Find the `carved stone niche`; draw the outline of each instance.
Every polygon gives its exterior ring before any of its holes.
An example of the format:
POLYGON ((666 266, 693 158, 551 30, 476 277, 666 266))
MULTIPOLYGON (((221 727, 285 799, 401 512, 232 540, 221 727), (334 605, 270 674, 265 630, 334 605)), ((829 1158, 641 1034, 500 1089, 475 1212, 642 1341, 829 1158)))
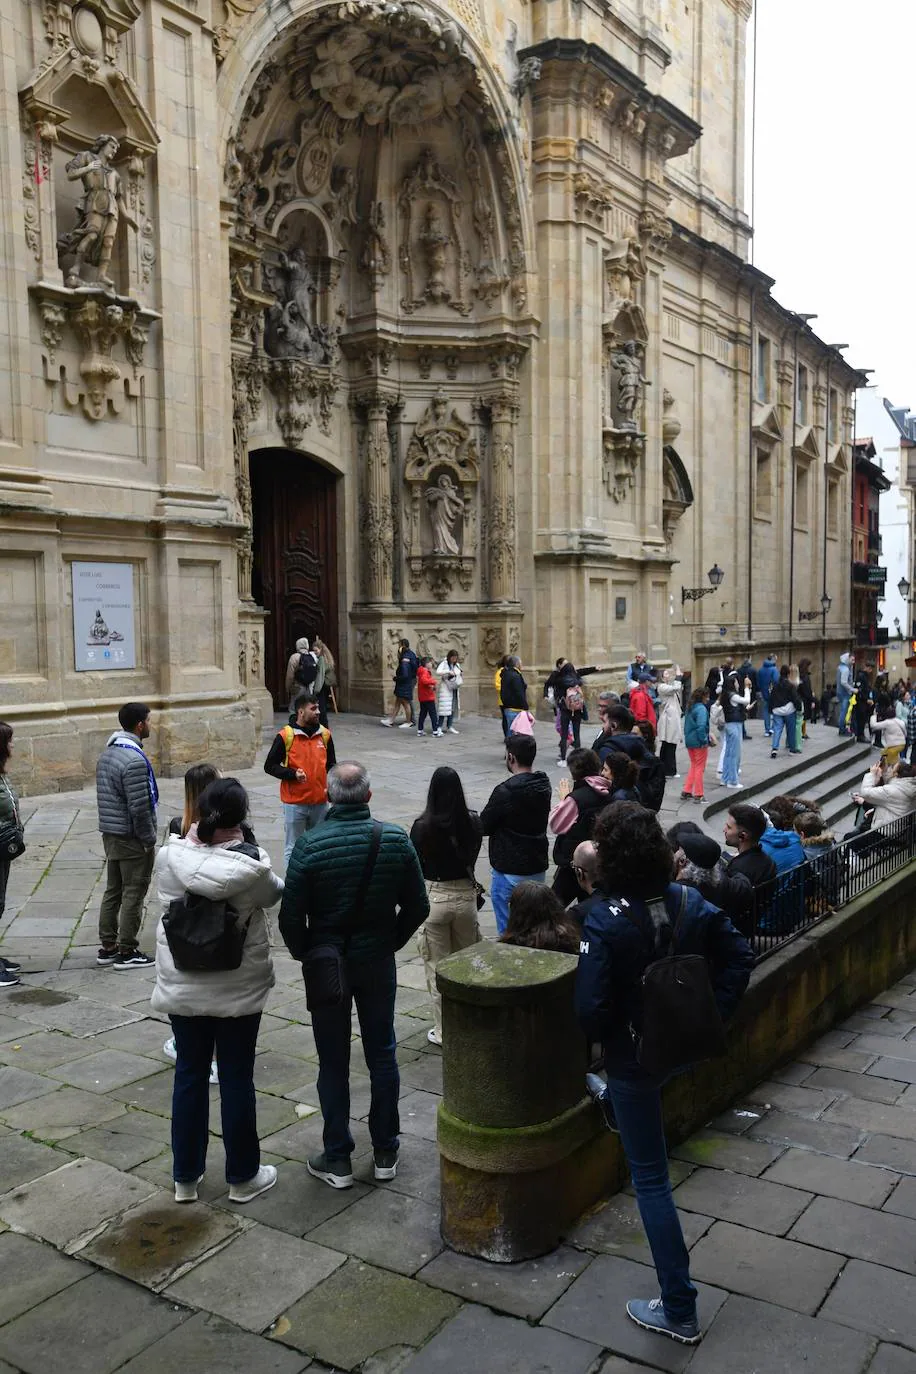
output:
POLYGON ((613 429, 604 429, 603 434, 602 456, 603 460, 603 479, 608 493, 616 503, 621 503, 625 501, 635 486, 637 473, 645 451, 645 436, 636 432, 613 429))
POLYGON ((265 249, 263 257, 263 280, 274 301, 266 311, 264 325, 264 350, 271 358, 293 358, 327 367, 335 367, 339 360, 339 326, 333 323, 332 287, 339 277, 339 262, 330 255, 327 230, 316 214, 297 208, 284 217, 278 228, 276 249, 265 249))
POLYGON ((478 453, 469 425, 452 410, 446 392, 439 390, 416 425, 406 453, 405 482, 408 489, 406 545, 410 586, 415 592, 420 590, 425 580, 434 598, 445 601, 457 582, 466 593, 472 588, 477 549, 476 504, 480 475, 478 453))
POLYGON ((444 306, 462 315, 468 315, 472 308, 465 291, 470 266, 460 223, 461 199, 457 181, 435 161, 431 150, 427 148, 402 184, 399 200, 403 228, 400 252, 400 263, 405 279, 405 293, 400 305, 408 315, 426 306, 444 306))

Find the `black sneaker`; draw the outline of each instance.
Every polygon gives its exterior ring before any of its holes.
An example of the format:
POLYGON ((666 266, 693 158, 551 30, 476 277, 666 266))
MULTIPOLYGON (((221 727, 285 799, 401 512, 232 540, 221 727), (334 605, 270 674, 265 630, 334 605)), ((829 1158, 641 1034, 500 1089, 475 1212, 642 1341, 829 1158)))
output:
POLYGON ((588 1094, 601 1111, 604 1123, 608 1130, 614 1133, 619 1133, 618 1127, 611 1100, 606 1084, 596 1073, 586 1073, 586 1086, 588 1094))
POLYGON ((115 970, 155 967, 155 959, 138 950, 118 952, 111 965, 115 970))
POLYGON ((307 1169, 310 1174, 336 1189, 345 1189, 353 1186, 354 1180, 349 1159, 345 1158, 335 1159, 329 1159, 324 1152, 307 1160, 307 1169))
POLYGON ((21 966, 18 962, 10 960, 4 957, 0 957, 0 970, 4 970, 8 972, 15 973, 21 972, 21 966))
POLYGON ((119 951, 117 946, 110 948, 104 947, 100 947, 97 953, 97 957, 96 962, 98 966, 111 966, 119 956, 119 951))
POLYGON ((374 1176, 377 1181, 391 1180, 396 1177, 399 1156, 397 1151, 383 1151, 375 1150, 374 1155, 374 1176))
POLYGON ((0 972, 0 990, 14 987, 20 984, 21 980, 18 973, 5 969, 0 972))

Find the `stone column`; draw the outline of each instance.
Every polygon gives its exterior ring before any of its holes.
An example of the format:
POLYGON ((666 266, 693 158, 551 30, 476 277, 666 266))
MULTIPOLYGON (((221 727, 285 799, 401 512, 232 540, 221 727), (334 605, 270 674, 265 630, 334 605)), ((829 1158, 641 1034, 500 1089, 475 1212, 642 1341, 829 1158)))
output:
POLYGON ((453 1249, 493 1261, 512 1262, 550 1252, 576 1217, 623 1182, 624 1168, 620 1149, 609 1137, 585 1091, 586 1045, 572 1008, 576 960, 573 956, 486 942, 439 961, 436 982, 442 995, 444 1092, 437 1123, 442 1178, 441 1235, 453 1249))
POLYGON ((393 567, 394 523, 391 494, 391 450, 388 426, 389 413, 397 399, 379 389, 358 393, 355 399, 356 406, 363 410, 366 418, 364 479, 360 501, 360 527, 365 549, 362 576, 365 599, 371 603, 391 601, 393 593, 393 567))
POLYGON ((491 419, 491 439, 489 497, 489 511, 487 517, 487 550, 489 569, 489 600, 493 602, 516 600, 516 543, 517 539, 515 497, 515 436, 519 413, 518 397, 515 390, 506 390, 484 398, 484 404, 489 408, 491 419))

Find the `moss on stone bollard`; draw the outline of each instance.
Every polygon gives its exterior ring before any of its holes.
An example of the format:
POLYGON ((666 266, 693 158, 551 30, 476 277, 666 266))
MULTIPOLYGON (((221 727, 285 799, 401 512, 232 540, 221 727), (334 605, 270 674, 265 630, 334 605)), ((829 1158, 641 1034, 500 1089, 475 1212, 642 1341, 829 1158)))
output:
POLYGON ((620 1185, 624 1173, 619 1149, 604 1130, 584 1090, 587 1047, 572 1010, 576 957, 484 942, 444 959, 437 967, 437 983, 443 999, 443 1048, 444 1094, 439 1113, 439 1143, 442 1177, 442 1235, 452 1249, 496 1261, 509 1262, 544 1254, 557 1245, 564 1230, 599 1197, 620 1185))

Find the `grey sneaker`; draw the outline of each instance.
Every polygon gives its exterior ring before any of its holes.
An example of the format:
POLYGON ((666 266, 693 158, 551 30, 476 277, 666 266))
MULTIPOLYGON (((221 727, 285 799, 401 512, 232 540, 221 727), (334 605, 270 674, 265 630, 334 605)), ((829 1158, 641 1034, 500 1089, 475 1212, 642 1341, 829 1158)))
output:
POLYGON ((323 1151, 320 1155, 314 1156, 307 1160, 307 1169, 310 1174, 336 1189, 344 1189, 352 1187, 354 1182, 350 1161, 346 1158, 336 1159, 329 1159, 323 1151))
POLYGON ((240 1204, 249 1202, 275 1185, 278 1177, 277 1167, 270 1165, 261 1165, 257 1173, 250 1179, 238 1184, 231 1184, 229 1188, 229 1200, 240 1204))
POLYGON ((398 1151, 383 1151, 375 1150, 374 1155, 374 1176, 377 1181, 385 1181, 396 1178, 398 1162, 398 1151))
POLYGON ((665 1312, 661 1297, 650 1300, 629 1300, 626 1305, 627 1314, 634 1323, 646 1330, 664 1335, 680 1343, 695 1346, 701 1339, 701 1333, 696 1318, 687 1322, 674 1322, 665 1312))
POLYGON ((599 1075, 588 1072, 586 1076, 586 1087, 588 1094, 600 1109, 605 1125, 610 1132, 619 1133, 612 1102, 605 1082, 599 1075))

